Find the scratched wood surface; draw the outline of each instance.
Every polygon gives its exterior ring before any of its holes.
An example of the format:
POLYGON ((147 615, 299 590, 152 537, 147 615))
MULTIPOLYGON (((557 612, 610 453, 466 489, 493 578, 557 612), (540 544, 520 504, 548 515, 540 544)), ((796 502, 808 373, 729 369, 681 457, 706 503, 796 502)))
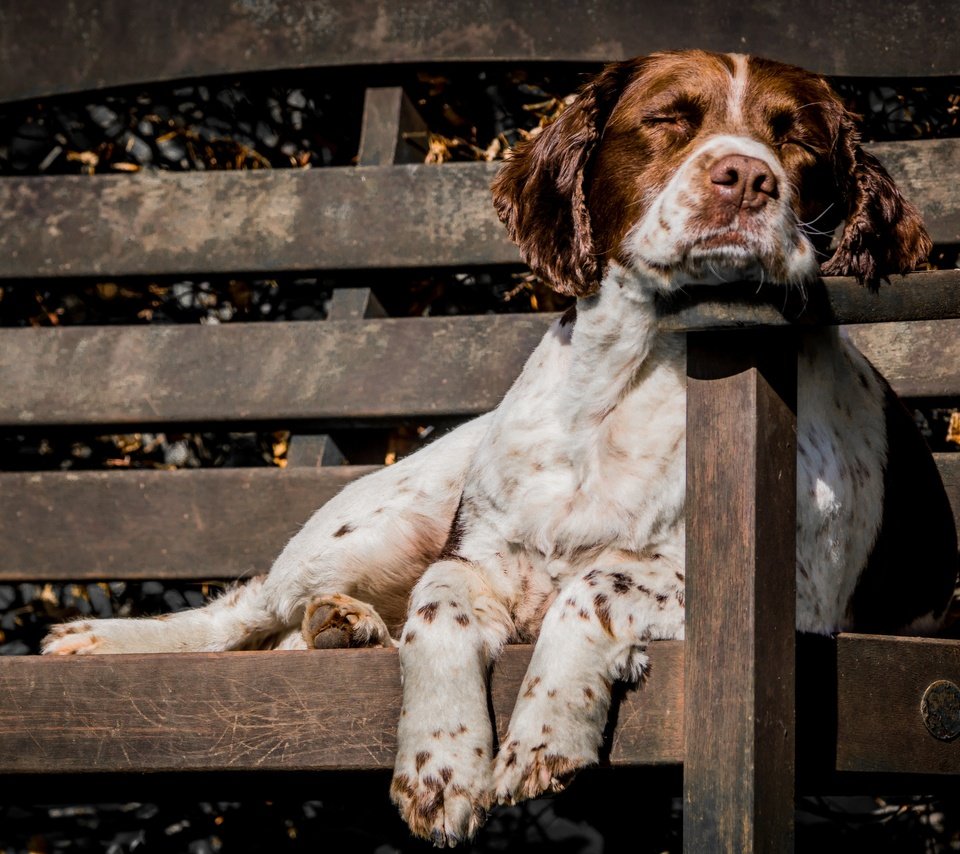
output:
MULTIPOLYGON (((400 704, 399 662, 395 650, 339 650, 335 651, 106 656, 78 658, 0 658, 0 754, 0 773, 156 771, 305 770, 384 769, 392 766, 400 704)), ((617 711, 617 728, 609 748, 608 764, 676 764, 682 760, 683 680, 682 643, 662 642, 650 646, 650 676, 638 690, 627 692, 617 711)), ((529 659, 530 647, 508 647, 492 675, 492 706, 502 736, 529 659)))
MULTIPOLYGON (((400 699, 398 661, 393 650, 339 650, 331 651, 108 656, 68 659, 0 657, 0 775, 143 771, 299 771, 390 768, 400 699)), ((826 759, 837 755, 836 767, 848 775, 840 784, 849 793, 878 785, 870 773, 959 774, 960 743, 934 740, 920 720, 920 696, 933 678, 960 681, 960 642, 842 634, 831 651, 799 647, 815 664, 816 677, 803 683, 808 695, 831 696, 824 686, 838 684, 840 730, 831 729, 815 697, 804 707, 813 712, 798 720, 800 752, 821 785, 829 777, 826 759)), ((650 678, 637 689, 628 691, 612 717, 615 724, 604 765, 675 765, 683 761, 683 642, 658 642, 650 645, 650 678)), ((502 736, 529 657, 529 647, 508 647, 493 676, 492 695, 498 729, 502 736)), ((699 727, 710 728, 719 710, 693 715, 699 727)))
POLYGON ((686 707, 704 712, 687 716, 684 776, 684 850, 693 854, 709 851, 776 852, 792 850, 795 759, 795 681, 796 342, 792 335, 751 332, 733 334, 699 333, 688 337, 687 382, 686 707))
POLYGON ((0 5, 0 66, 19 71, 0 77, 0 101, 159 80, 285 68, 415 62, 560 60, 598 63, 656 50, 684 47, 759 53, 830 74, 900 76, 960 73, 960 60, 945 34, 956 30, 956 6, 948 0, 927 0, 923 5, 883 0, 865 4, 815 0, 802 4, 759 4, 746 11, 738 0, 717 0, 707 5, 688 0, 673 3, 583 0, 571 3, 563 0, 489 0, 482 4, 453 4, 439 0, 339 2, 246 0, 169 1, 161 6, 109 0, 77 0, 66 5, 53 0, 0 5))
MULTIPOLYGON (((499 166, 495 163, 455 163, 442 165, 388 165, 299 170, 268 170, 181 173, 146 171, 130 175, 8 177, 0 181, 0 278, 144 275, 295 270, 448 267, 519 264, 519 255, 496 217, 488 187, 499 166)), ((960 140, 881 143, 870 148, 887 164, 904 193, 918 204, 936 243, 960 241, 960 189, 956 183, 932 177, 960 173, 960 140)), ((374 127, 374 107, 383 96, 375 96, 366 127, 374 127)), ((368 144, 369 158, 379 157, 368 144)))

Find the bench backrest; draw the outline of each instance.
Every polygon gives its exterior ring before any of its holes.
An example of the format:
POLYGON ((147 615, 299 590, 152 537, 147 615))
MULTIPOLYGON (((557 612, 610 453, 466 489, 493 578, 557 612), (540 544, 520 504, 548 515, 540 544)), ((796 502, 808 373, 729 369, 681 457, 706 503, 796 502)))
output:
MULTIPOLYGON (((733 8, 661 12, 613 2, 594 14, 577 16, 567 4, 496 4, 482 38, 466 38, 474 10, 368 1, 341 10, 337 4, 289 3, 281 16, 274 4, 183 1, 163 10, 97 2, 99 13, 51 11, 41 1, 0 12, 0 66, 19 70, 0 79, 0 101, 190 76, 309 66, 377 66, 384 78, 402 62, 595 62, 662 48, 692 45, 773 55, 833 75, 931 76, 960 73, 960 60, 938 34, 951 3, 916 7, 887 0, 863 10, 827 2, 741 18, 733 8), (814 13, 831 47, 788 37, 814 13), (930 48, 917 53, 899 37, 908 29, 930 48)), ((0 182, 0 280, 165 276, 236 272, 347 271, 389 282, 386 271, 515 268, 520 259, 494 216, 488 188, 496 163, 413 164, 402 134, 423 128, 400 90, 387 87, 367 90, 358 166, 315 169, 3 178, 0 182)), ((416 417, 441 421, 472 416, 496 405, 548 323, 546 315, 366 319, 362 292, 337 292, 331 315, 343 320, 209 326, 138 326, 0 330, 0 427, 15 433, 67 427, 111 429, 281 425, 303 433, 416 417)), ((323 454, 296 453, 285 470, 247 468, 178 471, 12 472, 0 474, 0 579, 213 578, 265 571, 285 541, 320 503, 367 467, 317 465, 323 454)), ((853 336, 904 397, 940 397, 960 392, 956 358, 958 321, 851 328, 853 336)), ((921 207, 936 244, 960 244, 960 184, 960 139, 879 143, 872 147, 911 199, 921 207)), ((960 508, 953 460, 943 459, 943 472, 960 508)))

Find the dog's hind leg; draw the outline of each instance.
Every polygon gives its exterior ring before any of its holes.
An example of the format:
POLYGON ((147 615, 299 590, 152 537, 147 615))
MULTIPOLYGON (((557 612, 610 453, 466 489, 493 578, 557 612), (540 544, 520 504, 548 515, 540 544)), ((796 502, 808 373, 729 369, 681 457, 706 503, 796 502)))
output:
MULTIPOLYGON (((43 653, 60 655, 124 653, 222 651, 280 645, 279 639, 291 629, 267 605, 264 595, 264 577, 257 577, 248 582, 234 587, 204 607, 156 617, 125 619, 80 620, 54 626, 43 640, 43 653)), ((290 649, 289 642, 281 645, 290 649)))
POLYGON ((308 640, 300 633, 306 611, 315 602, 308 622, 309 646, 328 646, 340 637, 345 645, 392 645, 389 627, 396 631, 404 622, 409 592, 427 566, 436 559, 449 533, 472 454, 487 428, 488 416, 478 417, 401 461, 351 483, 316 512, 285 547, 268 575, 234 588, 205 607, 154 618, 86 620, 54 626, 42 644, 45 654, 64 654, 218 651, 258 648, 308 648, 308 640))

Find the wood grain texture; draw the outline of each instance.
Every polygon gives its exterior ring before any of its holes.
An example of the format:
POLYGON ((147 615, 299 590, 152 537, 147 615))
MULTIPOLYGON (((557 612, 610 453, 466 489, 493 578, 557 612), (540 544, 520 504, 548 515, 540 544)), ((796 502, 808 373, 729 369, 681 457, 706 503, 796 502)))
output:
POLYGON ((357 164, 361 166, 382 166, 403 163, 423 163, 428 146, 428 127, 401 87, 378 87, 366 89, 357 164))
POLYGON ((0 473, 0 579, 51 580, 182 578, 196 580, 239 577, 266 572, 287 541, 312 514, 347 483, 374 468, 362 466, 335 466, 320 468, 265 468, 159 471, 142 470, 71 473, 0 473))
MULTIPOLYGON (((394 650, 338 650, 334 651, 105 656, 77 658, 0 658, 0 707, 15 713, 0 715, 0 773, 232 770, 313 770, 382 769, 392 767, 401 697, 398 656, 394 650)), ((682 759, 682 725, 683 645, 677 641, 650 644, 650 676, 638 690, 628 692, 621 704, 607 764, 678 764, 682 759)), ((499 730, 503 733, 530 657, 530 647, 508 647, 494 671, 492 683, 493 710, 499 730)))
POLYGON ((295 270, 441 267, 519 263, 519 256, 494 214, 489 188, 497 164, 414 165, 179 173, 146 171, 128 175, 36 177, 0 180, 0 278, 236 272, 295 270))
POLYGON ((882 0, 868 5, 813 0, 805 5, 769 4, 746 9, 734 0, 719 0, 706 6, 687 0, 668 6, 649 0, 642 2, 491 0, 481 5, 377 0, 349 3, 290 0, 279 5, 267 0, 209 0, 201 5, 187 0, 172 0, 160 7, 150 3, 131 6, 116 0, 78 0, 66 8, 55 0, 0 6, 0 67, 16 68, 19 73, 0 76, 0 101, 158 80, 273 69, 402 62, 559 60, 601 62, 666 48, 693 47, 764 54, 830 74, 905 76, 960 73, 960 61, 943 33, 957 29, 956 6, 947 0, 931 0, 921 5, 882 0))
POLYGON ((794 780, 795 634, 796 346, 792 336, 746 333, 688 335, 686 589, 686 664, 685 695, 688 709, 699 711, 687 717, 684 777, 684 851, 774 852, 792 850, 794 780))
MULTIPOLYGON (((452 317, 448 318, 378 319, 318 323, 304 322, 208 326, 101 327, 0 330, 0 425, 14 426, 259 421, 425 416, 469 416, 492 409, 510 386, 554 316, 549 315, 452 317), (406 369, 395 371, 398 357, 406 369)), ((960 374, 956 369, 960 322, 902 323, 852 329, 852 337, 902 397, 943 396, 960 392, 960 374)), ((900 315, 960 314, 960 270, 906 276, 874 296, 848 280, 827 280, 825 287, 835 320, 876 321, 900 315)), ((720 317, 742 326, 756 316, 756 306, 714 302, 711 292, 665 321, 666 327, 710 326, 720 317)), ((765 309, 780 311, 768 302, 765 309)))
POLYGON ((717 330, 764 326, 814 326, 947 319, 960 318, 960 270, 919 271, 905 276, 893 276, 875 292, 864 287, 851 277, 835 277, 818 280, 801 290, 768 285, 758 288, 756 283, 731 283, 720 286, 688 286, 683 294, 661 302, 660 328, 673 331, 717 330))
MULTIPOLYGON (((314 466, 317 456, 287 468, 148 471, 0 473, 0 581, 85 581, 107 579, 171 579, 192 580, 229 579, 266 572, 289 538, 313 512, 351 480, 377 468, 369 466, 314 466)), ((960 528, 960 455, 935 456, 960 528)))
POLYGON ((352 321, 192 326, 86 327, 0 330, 0 425, 83 424, 133 424, 175 422, 287 421, 293 419, 381 418, 411 416, 468 416, 486 411, 496 403, 541 338, 551 317, 478 316, 450 318, 376 319, 352 321))
MULTIPOLYGON (((190 580, 229 579, 266 572, 287 541, 312 513, 350 481, 376 468, 364 466, 304 467, 277 469, 220 469, 214 470, 15 473, 0 473, 0 580, 89 581, 103 579, 175 579, 190 580)), ((960 509, 960 461, 950 455, 937 456, 952 506, 960 509)))
MULTIPOLYGON (((496 217, 488 187, 499 166, 495 163, 461 163, 439 166, 417 165, 345 167, 308 170, 269 170, 179 173, 146 171, 130 175, 32 177, 0 179, 0 278, 145 275, 296 270, 442 267, 519 264, 519 255, 496 217)), ((885 143, 869 147, 892 168, 905 194, 917 203, 936 242, 960 241, 960 184, 942 178, 960 173, 960 139, 927 142, 885 143)), ((371 103, 367 126, 372 134, 377 111, 371 103)), ((370 141, 370 158, 381 158, 390 146, 376 154, 370 141)))
POLYGON ((853 343, 865 354, 901 397, 948 397, 960 394, 960 320, 942 320, 938 321, 919 321, 847 326, 846 331, 853 343))
POLYGON ((928 774, 960 774, 960 739, 941 741, 929 733, 921 716, 921 700, 927 687, 935 680, 949 680, 960 686, 960 641, 918 638, 898 638, 864 635, 839 635, 837 642, 838 703, 837 769, 841 771, 928 774))

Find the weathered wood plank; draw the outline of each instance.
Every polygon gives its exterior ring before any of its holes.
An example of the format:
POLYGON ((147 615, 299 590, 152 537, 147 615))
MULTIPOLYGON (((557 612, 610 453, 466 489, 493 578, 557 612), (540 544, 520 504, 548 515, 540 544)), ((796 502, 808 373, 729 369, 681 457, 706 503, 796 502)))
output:
POLYGON ((359 166, 381 166, 405 163, 423 163, 428 146, 428 130, 427 125, 401 87, 379 87, 366 89, 361 132, 357 162, 359 166))
MULTIPOLYGON (((0 716, 0 773, 226 770, 317 770, 380 769, 392 767, 400 702, 399 660, 395 650, 340 650, 334 651, 105 656, 78 658, 0 658, 0 707, 14 712, 0 716)), ((638 690, 628 692, 621 705, 608 764, 677 764, 682 760, 683 646, 680 642, 661 642, 650 645, 650 676, 638 690)), ((492 676, 493 710, 502 736, 530 656, 530 647, 507 647, 492 676)))
MULTIPOLYGON (((0 330, 0 425, 134 424, 304 419, 371 418, 416 415, 469 417, 497 405, 551 321, 551 315, 493 316, 202 326, 100 327, 0 330)), ((853 327, 851 336, 903 397, 944 396, 960 392, 958 321, 853 327)), ((895 316, 960 315, 960 270, 911 275, 873 295, 849 280, 829 280, 825 290, 834 319, 872 322, 895 316)), ((665 320, 666 327, 743 323, 765 311, 760 321, 769 321, 780 307, 738 304, 733 300, 695 305, 665 320)))
POLYGON ((686 603, 685 693, 687 708, 684 777, 684 851, 783 852, 792 850, 795 771, 795 625, 796 345, 794 337, 748 332, 688 335, 686 603))
MULTIPOLYGON (((287 540, 322 504, 353 479, 376 469, 368 466, 302 467, 285 469, 218 469, 214 470, 15 473, 0 473, 0 581, 26 580, 75 581, 160 578, 190 580, 229 579, 267 571, 287 540)), ((935 456, 960 528, 960 455, 943 454, 935 456)))
MULTIPOLYGON (((340 650, 336 651, 107 656, 71 659, 0 658, 0 704, 15 713, 0 716, 0 774, 149 771, 301 771, 390 768, 400 702, 398 662, 395 652, 386 650, 340 650), (202 681, 203 693, 191 689, 202 681)), ((922 692, 932 679, 960 680, 960 642, 841 634, 837 642, 837 677, 840 697, 837 766, 842 772, 960 774, 960 743, 934 740, 922 722, 919 709, 922 692)), ((639 689, 628 692, 620 707, 609 760, 611 765, 673 765, 683 761, 683 642, 657 642, 650 645, 651 675, 639 689)), ((501 736, 529 659, 529 647, 508 647, 494 674, 491 694, 501 736)), ((825 684, 835 677, 827 656, 817 658, 825 684)), ((818 729, 805 735, 828 739, 831 733, 818 729)))
MULTIPOLYGON (((130 175, 32 177, 0 179, 0 278, 140 275, 297 270, 442 267, 519 263, 519 256, 496 217, 488 189, 498 164, 464 163, 441 166, 411 165, 301 170, 183 173, 142 172, 130 175)), ((889 163, 907 195, 918 204, 937 243, 960 242, 960 184, 942 177, 960 174, 960 139, 928 142, 884 143, 871 149, 889 163)))
POLYGON ((912 273, 906 276, 891 276, 876 294, 849 277, 823 279, 800 290, 767 285, 759 289, 755 283, 734 283, 710 286, 690 286, 674 299, 662 302, 660 328, 673 331, 688 331, 742 328, 751 326, 832 325, 921 320, 952 319, 960 317, 960 269, 912 273))
POLYGON ((549 318, 541 317, 465 317, 199 326, 102 327, 0 330, 0 425, 234 421, 395 417, 408 415, 463 416, 484 412, 494 405, 543 334, 549 318))
POLYGON ((839 771, 929 774, 960 774, 960 740, 942 741, 928 731, 921 714, 921 701, 927 687, 936 680, 949 680, 960 686, 960 642, 930 639, 848 635, 840 635, 837 641, 838 701, 837 767, 839 771))
POLYGON ((865 354, 901 397, 948 397, 960 394, 960 320, 937 320, 846 326, 846 331, 853 343, 865 354))
MULTIPOLYGON (((908 199, 918 206, 936 243, 960 243, 960 203, 956 185, 960 170, 960 147, 955 140, 928 140, 919 142, 891 142, 867 146, 883 163, 908 199)), ((955 13, 960 20, 960 13, 955 13)))
POLYGON ((519 254, 507 238, 493 210, 489 187, 497 165, 467 163, 442 166, 412 165, 333 168, 312 170, 266 170, 174 173, 145 171, 132 175, 35 177, 0 180, 0 278, 234 272, 296 270, 440 267, 519 263, 519 254))
POLYGON ((769 55, 830 74, 905 76, 960 73, 960 61, 943 33, 957 29, 956 5, 946 0, 915 4, 881 0, 867 6, 818 0, 805 4, 769 4, 746 10, 735 0, 719 0, 707 6, 688 0, 668 7, 652 0, 597 2, 491 0, 481 6, 428 0, 394 3, 378 0, 346 4, 300 0, 278 4, 261 0, 209 0, 201 5, 187 0, 171 0, 163 6, 122 4, 121 0, 83 0, 64 6, 56 0, 37 0, 31 3, 9 3, 0 8, 0 67, 18 70, 0 78, 0 100, 159 80, 280 68, 464 60, 561 60, 600 62, 666 48, 695 47, 769 55), (812 19, 819 23, 814 32, 807 26, 812 19))
POLYGON ((71 473, 1 473, 0 482, 0 579, 50 580, 182 578, 195 579, 235 578, 267 571, 286 542, 312 514, 346 484, 374 469, 366 466, 333 466, 324 468, 179 470, 174 472, 145 470, 71 473))

